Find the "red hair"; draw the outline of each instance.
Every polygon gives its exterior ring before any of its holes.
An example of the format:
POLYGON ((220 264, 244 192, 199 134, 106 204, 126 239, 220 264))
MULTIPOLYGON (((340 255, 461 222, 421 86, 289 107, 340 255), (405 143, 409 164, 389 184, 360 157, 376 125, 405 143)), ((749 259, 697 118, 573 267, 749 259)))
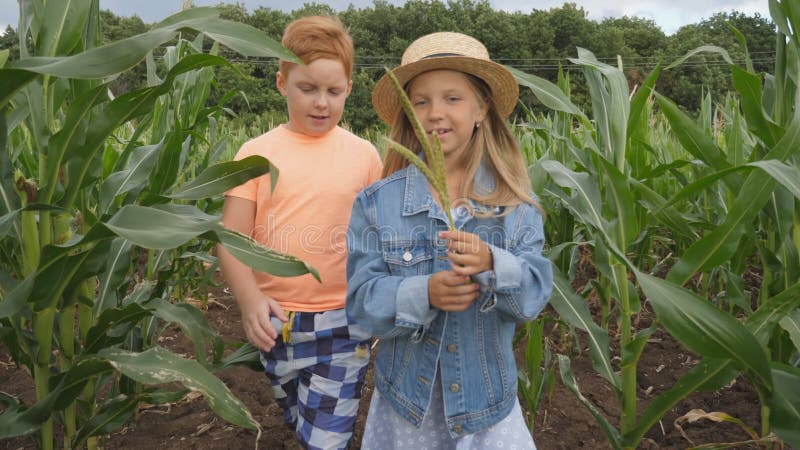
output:
MULTIPOLYGON (((318 59, 326 59, 337 60, 341 62, 349 80, 352 78, 355 51, 352 38, 339 19, 331 16, 309 16, 297 19, 289 24, 285 29, 282 39, 282 45, 292 52, 307 65, 318 59)), ((279 71, 286 75, 296 63, 280 60, 279 65, 279 71)))

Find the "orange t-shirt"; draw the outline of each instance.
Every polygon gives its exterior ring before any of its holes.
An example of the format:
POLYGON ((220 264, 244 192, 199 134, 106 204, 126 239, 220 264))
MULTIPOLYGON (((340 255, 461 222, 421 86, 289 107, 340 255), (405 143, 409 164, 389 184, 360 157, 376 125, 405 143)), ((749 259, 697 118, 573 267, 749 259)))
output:
POLYGON ((263 156, 279 169, 278 180, 274 190, 270 193, 270 175, 266 174, 250 180, 225 194, 257 202, 252 238, 274 250, 300 258, 316 269, 321 277, 321 284, 310 274, 297 277, 279 277, 261 272, 253 272, 262 292, 278 301, 283 310, 313 312, 344 308, 346 292, 346 234, 353 202, 358 192, 381 177, 382 165, 378 153, 371 143, 337 126, 325 135, 313 137, 291 131, 285 126, 280 126, 245 143, 235 156, 236 161, 252 155, 263 156))

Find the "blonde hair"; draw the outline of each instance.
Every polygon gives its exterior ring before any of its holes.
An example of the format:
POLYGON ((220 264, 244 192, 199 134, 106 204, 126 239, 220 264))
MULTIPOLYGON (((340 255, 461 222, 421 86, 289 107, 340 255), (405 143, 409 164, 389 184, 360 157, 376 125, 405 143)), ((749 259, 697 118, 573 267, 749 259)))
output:
MULTIPOLYGON (((531 185, 524 158, 517 142, 503 117, 499 113, 493 102, 490 89, 484 81, 472 75, 461 72, 466 76, 478 100, 486 106, 487 112, 486 117, 474 131, 465 153, 466 171, 464 181, 458 192, 449 194, 452 199, 464 198, 492 208, 499 206, 504 207, 503 216, 522 203, 527 203, 542 211, 541 207, 529 194, 531 185), (486 162, 486 166, 495 180, 495 189, 490 192, 479 192, 474 185, 474 177, 482 162, 486 162)), ((404 113, 400 112, 396 116, 391 128, 391 138, 416 153, 422 152, 422 147, 414 132, 410 122, 404 113)), ((384 177, 408 166, 410 162, 390 147, 386 151, 383 174, 384 177)), ((490 210, 485 213, 471 211, 478 217, 486 217, 494 215, 490 210)), ((410 81, 406 86, 407 91, 410 81)))
MULTIPOLYGON (((294 20, 285 28, 281 43, 307 65, 318 59, 329 59, 341 61, 348 79, 352 78, 355 51, 352 38, 339 19, 332 16, 308 16, 294 20)), ((279 66, 279 71, 286 75, 297 64, 280 59, 279 66)))

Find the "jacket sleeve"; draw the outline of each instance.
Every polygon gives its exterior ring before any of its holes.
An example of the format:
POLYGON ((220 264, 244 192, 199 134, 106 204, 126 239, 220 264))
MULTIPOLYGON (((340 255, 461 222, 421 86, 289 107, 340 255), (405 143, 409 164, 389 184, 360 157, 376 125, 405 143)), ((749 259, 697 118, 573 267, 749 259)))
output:
POLYGON ((505 249, 490 245, 493 257, 493 270, 478 273, 475 277, 480 287, 481 294, 478 300, 482 313, 496 309, 510 320, 522 323, 533 319, 544 309, 551 295, 553 283, 552 267, 550 261, 541 254, 544 243, 543 222, 539 211, 533 207, 523 206, 513 219, 516 223, 512 224, 512 233, 509 247, 505 249))
POLYGON ((437 315, 438 310, 430 307, 428 296, 428 285, 429 275, 421 275, 406 277, 392 276, 382 254, 379 230, 374 221, 370 217, 369 199, 363 192, 355 199, 347 235, 348 252, 347 263, 347 286, 346 311, 349 317, 376 337, 385 338, 408 334, 420 337, 437 315))

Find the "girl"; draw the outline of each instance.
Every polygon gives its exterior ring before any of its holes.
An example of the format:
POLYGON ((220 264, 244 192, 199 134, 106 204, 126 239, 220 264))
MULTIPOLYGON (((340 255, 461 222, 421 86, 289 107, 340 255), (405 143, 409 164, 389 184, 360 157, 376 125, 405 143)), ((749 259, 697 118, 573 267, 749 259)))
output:
MULTIPOLYGON (((532 195, 523 157, 505 121, 517 102, 519 88, 511 72, 490 60, 486 47, 471 37, 456 33, 433 33, 414 41, 404 53, 400 66, 394 70, 428 135, 438 134, 445 157, 446 181, 454 203, 442 206, 423 174, 390 148, 385 159, 384 178, 361 191, 354 204, 347 237, 348 244, 346 313, 381 340, 376 359, 375 384, 362 444, 362 449, 434 448, 438 449, 513 448, 536 448, 525 424, 517 397, 517 373, 512 346, 515 324, 531 320, 545 307, 553 286, 550 262, 541 255, 543 243, 542 215, 532 195), (443 207, 452 209, 456 231, 449 231, 443 207)), ((392 139, 420 154, 421 147, 386 75, 373 91, 373 103, 380 118, 392 126, 392 139)))

